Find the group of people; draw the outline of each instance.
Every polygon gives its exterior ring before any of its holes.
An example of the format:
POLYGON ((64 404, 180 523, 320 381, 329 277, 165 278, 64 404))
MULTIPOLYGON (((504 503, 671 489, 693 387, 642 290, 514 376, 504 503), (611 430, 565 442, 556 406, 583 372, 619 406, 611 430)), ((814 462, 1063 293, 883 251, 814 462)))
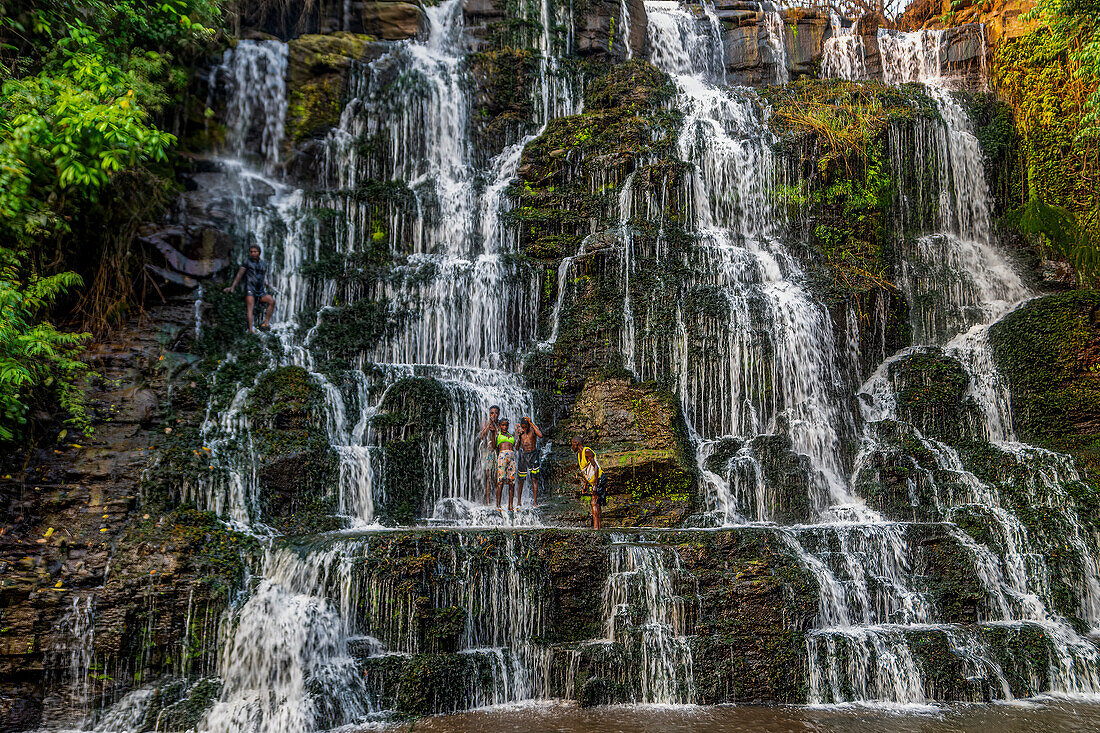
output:
POLYGON ((495 405, 490 408, 489 418, 480 431, 477 440, 481 453, 486 504, 492 503, 492 488, 496 487, 496 507, 500 510, 504 485, 508 486, 508 510, 513 511, 515 502, 521 505, 525 481, 530 478, 533 506, 538 506, 538 478, 540 470, 540 458, 538 450, 538 439, 544 437, 541 429, 527 416, 522 417, 514 435, 509 431, 510 423, 509 419, 500 415, 500 407, 495 405))
MULTIPOLYGON (((513 511, 516 504, 522 505, 525 481, 530 480, 533 506, 538 507, 538 488, 540 469, 539 439, 543 437, 542 431, 527 415, 521 418, 514 434, 509 431, 510 419, 500 416, 500 407, 495 405, 490 408, 489 417, 480 430, 476 440, 481 452, 480 463, 482 467, 486 505, 491 504, 494 486, 496 491, 496 508, 500 511, 504 486, 508 486, 508 510, 513 511)), ((590 498, 593 527, 597 529, 601 527, 602 506, 606 503, 607 482, 593 450, 584 446, 578 437, 572 437, 570 446, 578 459, 578 469, 590 498)))
MULTIPOLYGON (((492 502, 492 488, 496 488, 496 508, 500 511, 504 485, 508 486, 508 509, 513 512, 515 504, 522 505, 525 482, 530 481, 533 506, 537 507, 540 466, 539 439, 544 436, 541 430, 527 415, 521 418, 514 434, 509 431, 510 421, 500 415, 500 407, 494 405, 476 440, 482 451, 481 461, 487 506, 492 502)), ((246 314, 249 332, 254 332, 254 309, 257 304, 266 311, 260 328, 268 328, 274 307, 274 298, 266 281, 267 265, 261 259, 261 248, 254 244, 249 247, 249 257, 240 265, 232 283, 224 292, 232 293, 243 279, 245 283, 246 314)), ((598 529, 601 525, 601 506, 606 503, 606 479, 592 449, 584 446, 577 437, 572 437, 571 446, 578 459, 578 470, 590 495, 593 526, 598 529)))

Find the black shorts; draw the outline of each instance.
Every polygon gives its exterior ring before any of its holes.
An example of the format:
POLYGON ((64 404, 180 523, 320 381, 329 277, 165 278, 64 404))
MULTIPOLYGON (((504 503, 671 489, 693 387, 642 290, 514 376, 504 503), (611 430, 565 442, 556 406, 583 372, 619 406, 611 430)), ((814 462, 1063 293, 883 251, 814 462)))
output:
POLYGON ((601 474, 597 479, 596 486, 597 505, 601 506, 607 504, 607 479, 605 475, 601 474))
POLYGON ((258 298, 261 298, 267 295, 266 289, 262 287, 254 290, 252 289, 246 289, 246 295, 258 298))
POLYGON ((528 451, 517 449, 518 461, 518 476, 521 478, 534 477, 538 475, 540 470, 539 454, 538 450, 528 451))

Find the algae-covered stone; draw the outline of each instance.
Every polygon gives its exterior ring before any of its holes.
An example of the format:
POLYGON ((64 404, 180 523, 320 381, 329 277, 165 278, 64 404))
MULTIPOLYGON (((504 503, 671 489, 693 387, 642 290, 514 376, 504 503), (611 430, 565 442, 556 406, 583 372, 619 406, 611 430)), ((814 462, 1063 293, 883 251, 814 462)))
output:
POLYGON ((975 435, 975 425, 981 425, 977 406, 970 394, 970 376, 957 360, 938 350, 929 349, 910 354, 890 364, 889 373, 895 387, 898 416, 904 422, 914 425, 927 437, 932 437, 951 443, 975 435))
POLYGON ((1021 440, 1084 449, 1100 434, 1100 291, 1078 291, 1035 299, 1009 314, 990 328, 990 338, 998 366, 1008 383, 1011 393, 1014 426, 1021 440))
POLYGON ((452 405, 452 395, 439 381, 431 378, 409 378, 396 381, 387 390, 372 425, 378 430, 382 443, 381 491, 376 492, 375 517, 385 524, 410 524, 431 510, 433 497, 430 493, 429 471, 433 460, 433 445, 442 439, 445 415, 452 405))
POLYGON ((342 32, 329 35, 305 35, 288 42, 287 99, 287 115, 285 131, 289 140, 297 142, 320 135, 338 124, 343 104, 343 97, 348 73, 354 61, 364 58, 372 47, 372 40, 370 36, 342 32))
POLYGON ((264 374, 250 394, 249 411, 253 428, 253 445, 256 453, 260 495, 259 500, 262 517, 285 533, 300 533, 337 528, 343 524, 335 515, 335 485, 338 460, 323 427, 321 387, 307 371, 300 367, 280 367, 264 374))
MULTIPOLYGON (((591 378, 573 406, 569 421, 562 428, 561 436, 563 444, 575 435, 595 451, 608 481, 610 498, 602 516, 607 524, 631 526, 649 525, 670 526, 680 523, 692 511, 696 471, 689 458, 686 430, 677 402, 672 395, 649 386, 632 385, 626 379, 603 379, 591 378)), ((568 476, 575 462, 570 453, 564 470, 568 476)))
POLYGON ((535 119, 535 111, 532 90, 539 73, 538 57, 531 51, 507 48, 497 51, 486 51, 469 55, 466 60, 476 85, 474 125, 475 147, 479 159, 487 161, 520 136, 535 119))

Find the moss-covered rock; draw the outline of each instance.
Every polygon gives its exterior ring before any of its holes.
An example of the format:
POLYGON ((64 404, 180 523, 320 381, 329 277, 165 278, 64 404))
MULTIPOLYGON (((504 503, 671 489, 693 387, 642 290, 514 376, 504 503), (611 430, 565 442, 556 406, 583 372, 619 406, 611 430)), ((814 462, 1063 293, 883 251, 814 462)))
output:
POLYGON ((485 51, 469 55, 466 60, 476 85, 474 128, 475 147, 480 159, 486 161, 520 136, 536 119, 532 90, 539 72, 539 61, 537 56, 529 50, 506 48, 501 50, 485 51))
POLYGON ((520 247, 528 256, 553 262, 576 251, 582 237, 592 230, 591 221, 607 220, 615 187, 629 172, 658 160, 674 176, 683 172, 674 150, 678 114, 666 106, 676 92, 670 77, 644 61, 631 61, 614 67, 607 75, 593 80, 585 93, 585 114, 551 120, 543 134, 525 148, 519 171, 522 188, 516 190, 520 204, 511 214, 520 226, 520 247), (597 178, 606 183, 594 190, 589 181, 597 178))
POLYGON ((806 699, 804 630, 817 612, 817 590, 811 576, 790 555, 783 540, 768 529, 651 532, 627 537, 547 528, 522 532, 419 530, 374 535, 361 548, 363 579, 374 592, 360 604, 359 626, 407 655, 361 656, 373 701, 402 713, 420 715, 450 711, 489 701, 507 679, 498 663, 519 654, 541 690, 544 683, 552 696, 575 699, 585 706, 642 700, 644 609, 637 604, 613 612, 622 614, 613 640, 608 638, 607 588, 613 552, 621 556, 632 544, 660 557, 676 597, 662 600, 682 604, 686 643, 690 646, 695 694, 688 695, 686 668, 675 670, 685 699, 706 704, 733 702, 796 703, 806 699), (496 653, 445 646, 461 625, 465 644, 497 634, 516 643, 496 653), (486 591, 501 571, 509 578, 505 586, 486 591), (462 613, 460 606, 473 604, 481 612, 474 616, 462 613), (537 635, 523 636, 525 628, 537 635))
POLYGON ((410 524, 431 510, 431 486, 429 474, 434 446, 442 439, 445 415, 452 405, 452 394, 438 381, 431 378, 410 377, 400 380, 389 386, 372 425, 379 430, 382 446, 381 490, 376 493, 375 517, 385 524, 410 524))
POLYGON ((265 372, 250 393, 248 412, 252 422, 253 444, 257 459, 259 486, 259 508, 264 521, 271 523, 280 531, 295 534, 332 529, 342 526, 342 521, 335 516, 336 502, 335 493, 338 459, 323 427, 321 387, 304 368, 287 366, 265 372))
POLYGON ((373 40, 370 36, 339 32, 333 34, 300 36, 288 42, 287 99, 287 114, 285 130, 289 142, 296 143, 322 134, 338 124, 343 105, 343 98, 348 72, 355 61, 364 57, 373 40))
POLYGON ((1079 291, 1035 299, 1009 314, 990 328, 990 338, 998 366, 1008 383, 1011 393, 1014 425, 1019 437, 1023 440, 1053 447, 1059 446, 1091 453, 1091 445, 1100 432, 1100 291, 1079 291))
MULTIPOLYGON (((691 460, 685 425, 674 396, 649 385, 633 385, 626 380, 591 378, 572 407, 570 419, 562 426, 561 436, 563 444, 575 435, 593 449, 608 480, 608 504, 604 507, 603 520, 610 525, 637 526, 649 525, 676 526, 693 510, 696 479, 696 470, 691 460)), ((575 456, 569 452, 558 470, 580 489, 575 456)))
POLYGON ((894 384, 898 416, 902 421, 918 428, 923 435, 953 444, 975 435, 975 426, 980 424, 977 405, 968 394, 970 379, 968 373, 958 361, 937 350, 925 350, 912 353, 890 364, 889 375, 894 384))

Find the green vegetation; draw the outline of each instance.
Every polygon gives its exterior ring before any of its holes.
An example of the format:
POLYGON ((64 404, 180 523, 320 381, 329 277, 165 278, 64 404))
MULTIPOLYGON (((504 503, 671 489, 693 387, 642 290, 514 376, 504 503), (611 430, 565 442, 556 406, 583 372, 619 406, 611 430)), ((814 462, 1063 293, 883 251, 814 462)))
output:
POLYGON ((67 305, 90 327, 103 327, 123 316, 136 297, 140 281, 130 245, 135 226, 163 206, 172 178, 168 155, 176 139, 153 121, 171 98, 184 92, 190 76, 185 67, 191 57, 209 50, 216 33, 209 28, 222 17, 218 0, 43 2, 15 0, 0 7, 0 296, 16 315, 0 327, 0 383, 5 387, 0 410, 0 442, 24 435, 28 406, 49 399, 57 400, 76 427, 87 427, 86 415, 76 396, 83 370, 74 363, 83 336, 60 333, 50 320, 50 309, 68 292, 67 305))
MULTIPOLYGON (((0 344, 0 445, 23 436, 27 423, 27 413, 33 404, 47 395, 56 400, 71 426, 83 430, 89 429, 89 419, 79 382, 87 367, 78 357, 81 344, 90 334, 60 332, 43 315, 65 288, 81 284, 79 276, 70 272, 42 278, 33 275, 19 280, 14 266, 0 259, 0 344)), ((0 258, 8 253, 0 249, 0 258)))
POLYGON ((879 289, 893 289, 890 253, 887 248, 887 215, 895 198, 902 172, 892 170, 885 153, 886 131, 888 124, 933 114, 930 99, 916 86, 888 87, 880 83, 857 83, 841 81, 803 81, 780 87, 768 87, 762 93, 774 110, 770 123, 781 139, 781 148, 796 171, 797 184, 784 192, 787 203, 796 209, 807 209, 812 250, 821 260, 823 271, 818 275, 827 296, 843 298, 879 289))
POLYGON ((1093 0, 1043 0, 1033 14, 1040 20, 1040 28, 1022 38, 1005 41, 997 48, 990 65, 991 82, 1014 107, 1027 183, 1020 223, 1022 230, 1040 236, 1040 248, 1048 255, 1070 261, 1083 283, 1093 283, 1100 274, 1100 157, 1095 152, 1100 135, 1100 4, 1093 0))
POLYGON ((1100 329, 1096 321, 1100 309, 1100 291, 1076 291, 1034 300, 1004 318, 990 329, 991 342, 998 366, 1011 386, 1014 425, 1021 440, 1075 455, 1092 478, 1100 469, 1100 439, 1095 428, 1100 422, 1100 329))

